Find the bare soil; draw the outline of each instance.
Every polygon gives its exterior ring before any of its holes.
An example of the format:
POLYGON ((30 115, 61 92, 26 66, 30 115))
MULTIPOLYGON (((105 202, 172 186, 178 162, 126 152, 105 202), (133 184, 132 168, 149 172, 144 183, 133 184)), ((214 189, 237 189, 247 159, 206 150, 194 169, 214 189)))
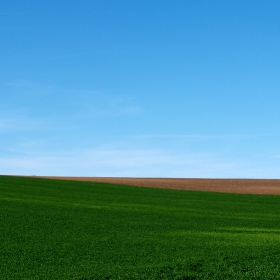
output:
POLYGON ((143 187, 163 188, 183 190, 207 191, 218 192, 230 193, 249 194, 259 194, 276 195, 280 195, 280 179, 196 179, 174 178, 131 178, 109 177, 48 177, 40 176, 40 178, 58 179, 65 180, 87 181, 94 182, 103 182, 117 184, 129 185, 143 187))

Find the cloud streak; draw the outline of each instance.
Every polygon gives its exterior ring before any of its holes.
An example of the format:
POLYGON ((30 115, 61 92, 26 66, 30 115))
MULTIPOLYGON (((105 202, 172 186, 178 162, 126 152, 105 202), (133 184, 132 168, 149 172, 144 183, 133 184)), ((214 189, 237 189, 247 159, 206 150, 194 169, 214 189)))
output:
POLYGON ((256 177, 255 174, 259 174, 259 178, 271 178, 274 171, 264 167, 259 163, 253 162, 231 161, 220 158, 212 154, 202 153, 183 154, 168 152, 160 150, 134 149, 115 149, 97 148, 95 149, 85 149, 66 152, 35 154, 37 153, 23 154, 20 156, 8 156, 0 158, 0 168, 4 174, 23 175, 91 176, 141 177, 186 177, 209 178, 245 178, 256 177))
POLYGON ((14 131, 33 130, 43 126, 42 122, 41 122, 37 120, 30 119, 23 117, 0 117, 0 133, 6 133, 14 131))
POLYGON ((5 95, 6 103, 10 105, 6 108, 2 103, 2 110, 11 110, 12 107, 15 111, 19 109, 31 115, 35 113, 35 116, 44 112, 44 117, 50 117, 48 116, 58 117, 63 111, 64 117, 79 118, 85 117, 90 118, 118 117, 138 115, 142 111, 136 101, 135 97, 129 95, 121 94, 106 93, 94 90, 76 89, 70 89, 64 86, 46 85, 22 79, 8 82, 2 81, 0 85, 5 95), (46 107, 51 109, 42 112, 37 110, 38 105, 40 106, 46 103, 46 107))
POLYGON ((138 138, 145 138, 149 139, 158 138, 164 138, 168 139, 169 138, 174 139, 178 138, 192 139, 196 140, 196 139, 200 140, 217 139, 221 139, 234 138, 238 139, 243 138, 250 138, 263 137, 280 136, 280 134, 279 133, 267 134, 253 134, 247 133, 249 134, 167 134, 163 135, 149 134, 144 135, 146 134, 135 136, 138 138))

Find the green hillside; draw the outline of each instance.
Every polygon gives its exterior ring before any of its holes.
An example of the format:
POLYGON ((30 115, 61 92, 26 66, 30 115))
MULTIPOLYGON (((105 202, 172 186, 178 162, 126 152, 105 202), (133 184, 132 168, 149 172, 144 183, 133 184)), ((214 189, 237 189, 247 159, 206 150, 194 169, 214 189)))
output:
POLYGON ((77 280, 102 279, 175 279, 179 280, 198 279, 280 279, 280 196, 244 195, 145 188, 97 183, 66 181, 0 176, 0 280, 31 279, 49 280, 73 279, 77 280))

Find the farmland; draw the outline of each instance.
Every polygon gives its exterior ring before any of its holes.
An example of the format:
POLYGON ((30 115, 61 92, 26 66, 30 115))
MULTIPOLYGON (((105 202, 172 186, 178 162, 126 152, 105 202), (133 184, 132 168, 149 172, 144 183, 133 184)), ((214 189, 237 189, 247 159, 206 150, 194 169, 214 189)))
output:
POLYGON ((137 187, 97 182, 84 182, 0 176, 0 279, 74 279, 78 280, 101 279, 175 279, 179 280, 196 279, 280 279, 280 196, 248 194, 233 194, 137 187))

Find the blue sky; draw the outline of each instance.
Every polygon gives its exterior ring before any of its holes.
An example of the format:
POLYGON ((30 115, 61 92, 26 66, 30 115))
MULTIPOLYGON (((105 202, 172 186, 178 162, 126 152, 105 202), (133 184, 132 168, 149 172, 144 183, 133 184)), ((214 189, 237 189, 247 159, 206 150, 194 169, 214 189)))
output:
POLYGON ((107 0, 59 1, 12 0, 0 2, 0 95, 0 174, 97 176, 168 177, 235 178, 280 178, 280 133, 279 129, 280 79, 280 2, 272 0, 266 1, 253 1, 159 0, 151 1, 107 0))

